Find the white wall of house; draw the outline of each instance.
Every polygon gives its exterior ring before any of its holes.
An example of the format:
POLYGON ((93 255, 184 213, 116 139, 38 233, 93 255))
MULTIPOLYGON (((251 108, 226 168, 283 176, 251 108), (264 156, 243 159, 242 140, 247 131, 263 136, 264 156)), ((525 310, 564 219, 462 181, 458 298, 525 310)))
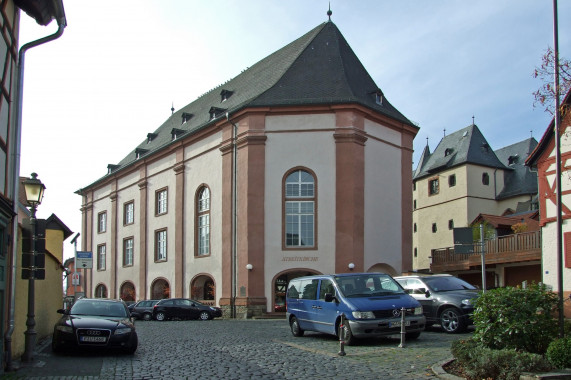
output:
POLYGON ((402 186, 401 179, 403 170, 402 166, 401 133, 387 127, 365 119, 365 130, 369 137, 365 144, 365 213, 364 266, 366 270, 379 263, 390 265, 397 273, 402 273, 402 262, 400 252, 402 252, 402 186), (387 214, 393 216, 387 218, 387 214))

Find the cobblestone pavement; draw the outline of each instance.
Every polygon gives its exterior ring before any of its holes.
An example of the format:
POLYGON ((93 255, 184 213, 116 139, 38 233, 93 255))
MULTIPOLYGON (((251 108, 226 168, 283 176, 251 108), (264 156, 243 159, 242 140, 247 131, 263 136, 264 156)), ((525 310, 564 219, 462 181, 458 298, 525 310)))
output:
POLYGON ((53 355, 47 341, 40 346, 34 365, 26 365, 13 372, 5 374, 2 379, 134 379, 325 379, 433 379, 438 377, 430 370, 433 365, 451 357, 450 345, 453 340, 469 337, 470 332, 458 335, 450 335, 433 328, 423 332, 417 340, 406 342, 404 348, 399 348, 400 336, 360 341, 358 346, 345 346, 345 356, 339 356, 340 345, 334 336, 306 332, 305 337, 293 337, 285 320, 214 320, 205 322, 199 321, 137 322, 140 346, 134 355, 69 353, 62 355, 53 355))

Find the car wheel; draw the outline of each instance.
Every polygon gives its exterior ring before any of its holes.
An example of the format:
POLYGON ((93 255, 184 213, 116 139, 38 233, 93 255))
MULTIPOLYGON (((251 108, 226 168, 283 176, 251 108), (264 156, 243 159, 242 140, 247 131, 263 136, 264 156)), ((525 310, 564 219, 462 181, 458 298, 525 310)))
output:
POLYGON ((304 334, 304 330, 300 328, 299 322, 295 316, 293 316, 290 321, 290 326, 293 336, 298 337, 302 337, 304 334))
POLYGON ((52 339, 52 346, 51 344, 52 350, 52 352, 55 353, 61 353, 62 351, 61 347, 55 344, 55 343, 52 339))
MULTIPOLYGON (((354 345, 355 343, 355 339, 352 333, 351 329, 347 320, 345 318, 345 321, 343 329, 344 341, 345 345, 350 346, 354 345)), ((337 327, 336 331, 339 331, 339 328, 337 327)))
POLYGON ((421 332, 409 332, 411 333, 406 333, 405 336, 406 340, 413 340, 418 339, 421 334, 421 332))
POLYGON ((145 313, 142 318, 143 320, 148 321, 152 319, 152 315, 149 313, 145 313))
POLYGON ((447 308, 442 311, 440 317, 441 327, 448 333, 459 333, 465 330, 466 326, 461 314, 456 308, 447 308))
POLYGON ((158 321, 164 321, 166 318, 166 316, 164 312, 159 312, 155 315, 155 319, 158 321))
POLYGON ((199 316, 199 319, 204 321, 207 320, 211 319, 210 314, 206 311, 202 311, 199 316))

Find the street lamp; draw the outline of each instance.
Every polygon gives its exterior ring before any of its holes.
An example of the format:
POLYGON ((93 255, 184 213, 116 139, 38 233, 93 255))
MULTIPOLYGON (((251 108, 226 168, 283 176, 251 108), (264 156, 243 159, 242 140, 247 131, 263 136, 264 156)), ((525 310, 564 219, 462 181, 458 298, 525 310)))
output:
POLYGON ((28 296, 28 311, 26 323, 27 328, 25 332, 25 350, 21 361, 28 362, 33 361, 37 334, 35 330, 35 297, 36 243, 37 239, 36 230, 36 210, 38 205, 42 202, 45 186, 37 177, 37 173, 32 173, 30 178, 26 179, 23 183, 26 194, 26 198, 31 211, 30 224, 32 231, 32 253, 30 262, 28 296))

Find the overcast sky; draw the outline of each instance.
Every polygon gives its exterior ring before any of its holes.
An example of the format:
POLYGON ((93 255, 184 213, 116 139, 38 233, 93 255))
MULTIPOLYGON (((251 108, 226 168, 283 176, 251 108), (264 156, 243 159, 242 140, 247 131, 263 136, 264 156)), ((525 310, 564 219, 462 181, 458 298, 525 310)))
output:
MULTIPOLYGON (((169 117, 172 105, 178 110, 204 93, 234 77, 248 67, 327 20, 328 0, 207 0, 63 0, 68 23, 62 38, 27 51, 25 65, 21 173, 24 177, 35 171, 47 187, 43 203, 38 207, 38 217, 45 218, 54 213, 75 233, 81 231, 81 197, 74 193, 106 174, 108 164, 116 164, 169 117)), ((395 107, 421 128, 414 142, 414 168, 427 141, 432 151, 444 135, 470 125, 473 118, 494 150, 533 136, 539 141, 552 117, 541 109, 534 109, 532 92, 541 85, 532 75, 547 47, 553 45, 553 2, 548 0, 367 0, 351 1, 331 0, 332 19, 377 84, 395 107)), ((559 47, 561 57, 571 58, 571 1, 559 1, 559 47)), ((44 28, 22 15, 20 45, 56 31, 56 22, 44 28)), ((65 243, 65 259, 74 255, 69 239, 65 243)))

